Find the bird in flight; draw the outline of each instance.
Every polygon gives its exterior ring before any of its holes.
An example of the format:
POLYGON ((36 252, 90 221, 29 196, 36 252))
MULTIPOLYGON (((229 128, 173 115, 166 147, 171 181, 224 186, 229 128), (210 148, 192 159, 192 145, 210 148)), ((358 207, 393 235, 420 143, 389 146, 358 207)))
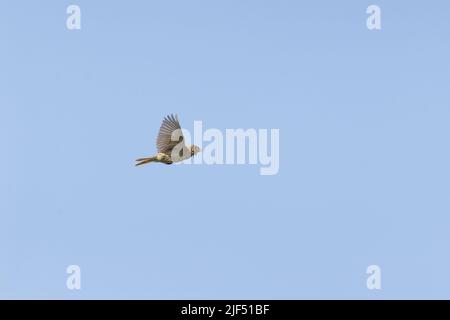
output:
POLYGON ((177 115, 172 114, 165 117, 160 127, 156 143, 158 153, 156 155, 151 157, 137 159, 136 167, 137 166, 152 162, 157 162, 169 164, 186 160, 201 151, 200 147, 193 145, 185 145, 184 139, 177 115))

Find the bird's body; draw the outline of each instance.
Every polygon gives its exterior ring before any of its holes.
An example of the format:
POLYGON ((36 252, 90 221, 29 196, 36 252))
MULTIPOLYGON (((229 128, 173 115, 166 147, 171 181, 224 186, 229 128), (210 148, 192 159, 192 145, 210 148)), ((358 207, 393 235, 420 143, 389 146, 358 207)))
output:
POLYGON ((158 152, 155 156, 137 159, 136 167, 137 166, 152 162, 158 162, 166 164, 183 161, 191 157, 200 152, 200 148, 194 145, 185 145, 184 140, 177 116, 170 115, 165 117, 159 131, 157 139, 157 146, 158 152))

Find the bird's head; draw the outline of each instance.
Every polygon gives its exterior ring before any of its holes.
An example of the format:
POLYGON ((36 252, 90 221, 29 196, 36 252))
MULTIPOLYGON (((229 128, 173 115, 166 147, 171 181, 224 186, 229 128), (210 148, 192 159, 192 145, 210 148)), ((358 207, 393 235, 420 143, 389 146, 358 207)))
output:
POLYGON ((191 156, 193 156, 200 152, 201 151, 201 147, 200 149, 199 147, 195 145, 192 145, 190 146, 191 156))

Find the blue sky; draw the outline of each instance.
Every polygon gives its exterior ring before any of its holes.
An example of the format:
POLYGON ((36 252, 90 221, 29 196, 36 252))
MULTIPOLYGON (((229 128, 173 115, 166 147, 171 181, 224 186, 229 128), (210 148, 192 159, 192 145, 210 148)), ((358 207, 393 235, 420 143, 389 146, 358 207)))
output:
POLYGON ((185 299, 418 298, 450 298, 450 259, 447 246, 450 241, 449 160, 450 79, 449 1, 420 2, 402 1, 130 1, 16 1, 4 1, 0 13, 0 144, 3 153, 0 162, 0 298, 89 299, 94 298, 185 299), (177 112, 183 127, 192 130, 194 120, 202 120, 205 128, 280 128, 280 172, 274 176, 261 176, 256 165, 226 166, 168 166, 155 164, 134 168, 134 159, 154 153, 156 133, 164 115, 177 112), (381 266, 383 290, 373 291, 366 289, 366 267, 373 264, 381 266), (370 32, 366 27, 366 8, 373 3, 381 6, 382 30, 370 32), (81 291, 66 289, 66 267, 73 264, 81 266, 81 291), (66 7, 71 4, 80 5, 82 30, 66 29, 66 7))

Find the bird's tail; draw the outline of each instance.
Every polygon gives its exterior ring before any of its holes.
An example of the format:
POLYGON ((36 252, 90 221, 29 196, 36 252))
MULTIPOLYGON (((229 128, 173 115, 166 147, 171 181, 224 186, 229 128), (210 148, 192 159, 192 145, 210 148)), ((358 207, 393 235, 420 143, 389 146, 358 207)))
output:
POLYGON ((136 166, 139 166, 144 164, 152 162, 156 160, 156 157, 149 157, 147 158, 142 158, 135 160, 138 162, 134 165, 136 166))

